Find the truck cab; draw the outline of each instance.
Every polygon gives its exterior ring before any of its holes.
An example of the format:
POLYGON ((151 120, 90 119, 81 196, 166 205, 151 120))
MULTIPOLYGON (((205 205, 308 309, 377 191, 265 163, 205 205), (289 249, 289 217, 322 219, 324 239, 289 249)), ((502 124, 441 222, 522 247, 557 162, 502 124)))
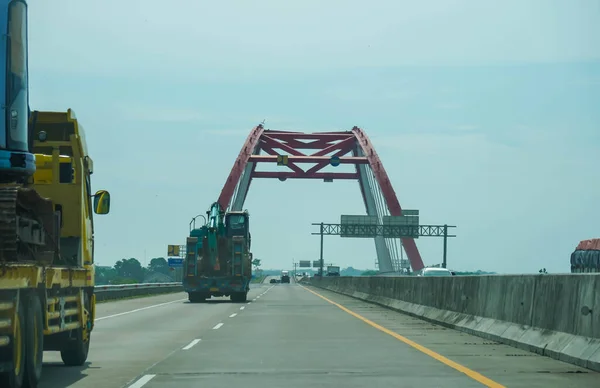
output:
POLYGON ((282 271, 281 276, 281 283, 290 283, 290 279, 289 272, 287 271, 282 271))
POLYGON ((340 267, 338 266, 328 266, 326 276, 340 276, 340 267))
POLYGON ((241 236, 245 237, 250 235, 249 230, 249 216, 248 212, 237 211, 226 213, 225 218, 226 231, 227 237, 241 236))

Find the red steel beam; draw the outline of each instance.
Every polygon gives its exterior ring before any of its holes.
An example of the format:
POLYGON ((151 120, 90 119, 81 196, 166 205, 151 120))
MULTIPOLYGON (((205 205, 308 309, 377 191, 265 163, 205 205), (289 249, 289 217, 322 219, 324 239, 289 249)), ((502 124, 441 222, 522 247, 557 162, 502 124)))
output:
POLYGON ((305 156, 304 154, 293 147, 281 142, 277 139, 267 135, 263 135, 261 138, 261 146, 265 145, 264 146, 272 148, 278 148, 293 155, 300 156, 305 156))
MULTIPOLYGON (((395 216, 402 216, 402 209, 387 174, 379 157, 374 147, 363 130, 356 126, 351 130, 355 135, 357 141, 369 162, 370 166, 379 185, 386 202, 390 215, 395 216)), ((418 271, 425 267, 421 257, 415 242, 413 238, 402 238, 402 243, 411 265, 413 271, 418 271)))
MULTIPOLYGON (((264 156, 269 156, 277 158, 278 152, 274 150, 274 149, 263 144, 262 145, 258 145, 262 148, 261 149, 268 153, 270 155, 261 155, 264 156)), ((291 169, 293 171, 300 174, 304 174, 305 172, 302 168, 298 166, 292 161, 292 162, 288 161, 287 167, 291 169)), ((251 158, 255 156, 259 156, 257 155, 252 155, 251 158)), ((298 157, 300 156, 295 156, 298 157)))
POLYGON ((252 176, 252 178, 264 178, 287 179, 343 179, 347 180, 352 179, 358 179, 359 174, 355 173, 342 173, 324 172, 308 174, 308 173, 303 174, 299 174, 294 172, 282 172, 260 171, 255 171, 252 176))
MULTIPOLYGON (((346 140, 340 142, 332 146, 327 147, 322 150, 327 152, 325 153, 331 152, 331 150, 335 149, 339 150, 333 155, 340 157, 349 153, 356 144, 356 140, 353 137, 346 140)), ((321 162, 306 171, 308 173, 315 173, 327 166, 328 162, 321 162)), ((321 152, 317 152, 312 155, 317 155, 321 154, 321 152)))
POLYGON ((253 129, 247 138, 236 160, 232 169, 220 194, 218 201, 222 209, 226 210, 231 202, 235 189, 244 170, 264 131, 263 125, 259 125, 253 129))
POLYGON ((321 156, 326 155, 331 152, 339 150, 346 150, 346 153, 350 152, 350 151, 355 144, 355 140, 354 137, 351 137, 325 147, 319 151, 312 154, 314 156, 321 156))
MULTIPOLYGON (((337 141, 341 142, 350 139, 350 140, 354 139, 354 135, 350 132, 346 133, 330 133, 324 134, 320 133, 306 134, 290 133, 286 132, 282 133, 278 132, 275 133, 266 131, 265 134, 271 142, 276 142, 283 145, 297 150, 302 149, 316 149, 320 150, 336 144, 332 143, 337 141)), ((271 143, 270 145, 274 147, 271 143)))
POLYGON ((318 133, 302 133, 296 132, 274 131, 270 131, 266 130, 264 134, 270 137, 275 138, 286 141, 289 140, 324 140, 331 141, 344 140, 348 138, 352 138, 353 136, 352 132, 340 132, 318 133))
MULTIPOLYGON (((288 155, 288 162, 301 163, 319 163, 323 162, 327 164, 331 161, 331 156, 302 156, 288 155)), ((250 162, 254 162, 277 163, 277 155, 252 155, 249 160, 250 162)), ((340 157, 340 164, 351 164, 355 165, 360 164, 368 164, 369 162, 366 157, 340 157)))

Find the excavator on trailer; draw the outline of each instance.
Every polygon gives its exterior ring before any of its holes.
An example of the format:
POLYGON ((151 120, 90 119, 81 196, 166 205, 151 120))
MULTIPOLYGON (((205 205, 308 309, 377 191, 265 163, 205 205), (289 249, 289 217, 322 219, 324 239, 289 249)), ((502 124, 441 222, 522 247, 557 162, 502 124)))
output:
POLYGON ((62 112, 29 111, 28 88, 27 3, 23 0, 0 0, 0 26, 3 38, 0 43, 0 73, 0 92, 2 120, 0 120, 0 386, 10 388, 37 387, 41 379, 44 350, 58 350, 65 365, 82 366, 87 359, 95 315, 93 252, 93 213, 108 214, 110 207, 110 194, 102 189, 92 196, 90 177, 93 171, 93 163, 88 153, 83 129, 72 111, 62 112))
POLYGON ((208 220, 206 224, 199 228, 195 228, 195 217, 190 224, 190 234, 187 240, 186 250, 185 269, 183 280, 183 287, 188 294, 190 302, 200 302, 212 296, 230 296, 233 302, 242 302, 246 301, 252 274, 251 271, 252 253, 250 252, 251 240, 249 229, 249 213, 245 211, 223 211, 219 203, 215 202, 207 212, 208 220))

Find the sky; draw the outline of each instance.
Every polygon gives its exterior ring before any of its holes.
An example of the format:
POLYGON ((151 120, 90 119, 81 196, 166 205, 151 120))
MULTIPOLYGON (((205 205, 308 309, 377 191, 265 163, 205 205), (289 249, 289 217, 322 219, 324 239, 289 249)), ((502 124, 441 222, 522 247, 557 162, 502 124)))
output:
MULTIPOLYGON (((448 267, 460 270, 482 270, 502 273, 569 272, 569 256, 581 239, 600 237, 600 179, 600 3, 593 0, 420 1, 384 0, 359 1, 203 0, 51 0, 29 0, 30 102, 32 109, 64 111, 72 107, 84 128, 95 169, 91 185, 111 192, 111 214, 95 217, 96 264, 111 265, 123 258, 136 257, 144 264, 154 257, 166 257, 167 244, 184 244, 191 218, 206 211, 218 196, 249 131, 264 119, 266 128, 312 132, 364 128, 376 148, 403 208, 419 209, 421 224, 455 224, 457 237, 448 243, 448 267)), ((293 261, 319 259, 319 241, 312 222, 339 222, 340 214, 366 214, 357 181, 342 182, 254 180, 244 207, 250 211, 253 252, 266 268, 290 268, 293 261)), ((343 267, 374 268, 376 254, 372 240, 325 237, 324 259, 343 267)), ((416 242, 426 265, 441 263, 442 239, 421 237, 416 242)))

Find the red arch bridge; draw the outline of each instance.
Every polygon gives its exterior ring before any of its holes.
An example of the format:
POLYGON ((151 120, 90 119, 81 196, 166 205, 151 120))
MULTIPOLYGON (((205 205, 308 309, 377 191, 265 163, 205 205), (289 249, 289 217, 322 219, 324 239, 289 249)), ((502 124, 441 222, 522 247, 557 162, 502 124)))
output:
MULTIPOLYGON (((363 130, 355 126, 351 131, 307 133, 264 129, 262 124, 254 128, 246 139, 222 190, 218 201, 221 207, 233 211, 242 210, 251 182, 256 178, 275 178, 283 181, 289 179, 316 179, 330 181, 338 179, 358 180, 367 215, 380 221, 386 216, 402 216, 402 209, 383 165, 373 145, 363 130), (287 166, 287 171, 256 171, 258 163, 269 163, 287 166), (336 166, 340 164, 354 165, 354 172, 322 172, 324 168, 330 165, 336 166), (299 167, 302 165, 313 164, 307 168, 299 167)), ((403 247, 412 268, 416 272, 425 266, 413 237, 390 238, 384 233, 377 233, 373 235, 375 243, 380 272, 401 272, 401 258, 400 251, 403 247)))

